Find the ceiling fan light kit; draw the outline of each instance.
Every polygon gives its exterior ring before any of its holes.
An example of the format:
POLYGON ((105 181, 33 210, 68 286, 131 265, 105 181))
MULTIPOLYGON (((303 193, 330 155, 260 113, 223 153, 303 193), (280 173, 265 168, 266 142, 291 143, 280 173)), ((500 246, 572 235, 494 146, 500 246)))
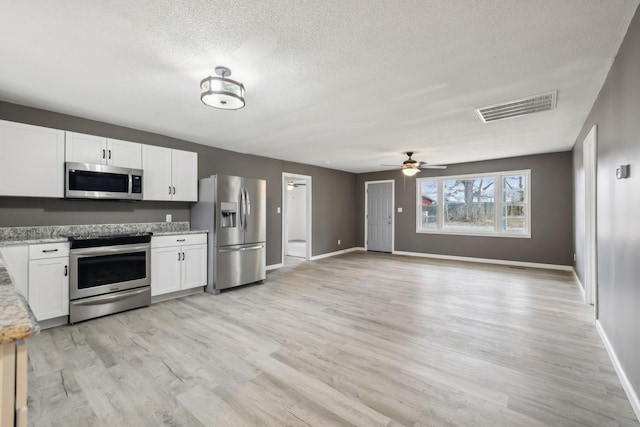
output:
POLYGON ((219 66, 215 68, 216 74, 221 77, 211 76, 204 79, 200 82, 201 94, 201 101, 206 105, 216 108, 228 110, 236 110, 245 107, 245 89, 243 84, 227 77, 231 75, 231 70, 226 67, 219 66))
MULTIPOLYGON (((445 169, 448 167, 444 165, 429 165, 425 162, 412 159, 414 152, 412 151, 409 151, 402 153, 408 156, 409 158, 402 163, 401 168, 402 173, 406 176, 415 176, 422 169, 445 169)), ((397 166, 395 165, 382 164, 382 166, 397 166)))
POLYGON ((402 172, 405 176, 414 176, 420 171, 419 169, 415 167, 410 166, 408 167, 403 167, 402 172))

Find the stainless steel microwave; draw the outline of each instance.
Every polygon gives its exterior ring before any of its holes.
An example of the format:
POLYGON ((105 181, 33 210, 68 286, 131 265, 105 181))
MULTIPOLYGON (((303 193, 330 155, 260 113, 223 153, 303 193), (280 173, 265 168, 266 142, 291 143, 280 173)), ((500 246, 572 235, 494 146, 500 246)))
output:
POLYGON ((120 200, 142 200, 143 196, 142 189, 143 170, 126 168, 103 165, 69 162, 65 162, 65 198, 111 199, 120 200))

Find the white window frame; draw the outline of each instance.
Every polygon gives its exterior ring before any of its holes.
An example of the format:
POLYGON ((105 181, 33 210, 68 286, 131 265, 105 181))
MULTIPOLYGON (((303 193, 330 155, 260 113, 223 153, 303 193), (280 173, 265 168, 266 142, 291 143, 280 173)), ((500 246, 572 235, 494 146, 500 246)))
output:
POLYGON ((439 234, 473 236, 519 238, 531 238, 531 169, 510 171, 490 172, 474 174, 426 177, 416 179, 416 233, 427 234, 439 234), (494 222, 497 230, 484 232, 480 231, 472 232, 461 230, 444 230, 444 204, 445 204, 443 191, 444 181, 455 180, 465 180, 481 178, 482 177, 493 177, 495 186, 494 193, 494 222), (525 205, 525 218, 526 232, 522 233, 502 231, 502 209, 505 204, 503 201, 503 176, 524 175, 526 180, 526 200, 520 203, 525 205), (421 227, 422 217, 422 202, 421 183, 424 181, 438 181, 438 206, 437 229, 426 229, 421 227))

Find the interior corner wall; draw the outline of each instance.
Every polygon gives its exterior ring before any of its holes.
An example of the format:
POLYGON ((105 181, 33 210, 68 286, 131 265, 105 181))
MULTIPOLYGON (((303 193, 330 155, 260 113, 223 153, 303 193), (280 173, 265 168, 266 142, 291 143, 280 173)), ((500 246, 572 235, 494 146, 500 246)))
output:
POLYGON ((531 238, 515 238, 416 233, 416 178, 406 177, 398 170, 363 174, 358 175, 358 241, 364 247, 364 190, 366 181, 395 179, 395 251, 402 251, 438 255, 455 256, 570 266, 573 260, 572 152, 562 152, 449 165, 446 170, 424 170, 419 173, 420 178, 531 169, 531 238), (403 213, 396 212, 401 206, 403 213))
MULTIPOLYGON (((582 172, 582 142, 592 127, 597 124, 597 183, 596 192, 597 238, 598 322, 606 335, 637 398, 640 387, 640 337, 638 330, 640 318, 640 193, 640 10, 637 10, 597 99, 575 143, 573 155, 573 172, 576 180, 582 172), (621 165, 630 165, 630 176, 626 179, 616 179, 616 168, 621 165)), ((575 244, 578 254, 577 273, 583 278, 584 260, 578 249, 584 248, 584 229, 576 229, 575 244)), ((580 202, 576 197, 576 209, 580 209, 580 202)), ((576 196, 585 190, 576 188, 576 196)), ((640 407, 635 407, 636 413, 640 413, 640 407)))
MULTIPOLYGON (((198 176, 202 178, 215 174, 238 175, 267 180, 267 265, 282 263, 282 219, 278 209, 282 204, 282 171, 311 176, 313 181, 312 202, 315 221, 312 225, 312 256, 318 255, 356 246, 356 236, 353 226, 357 209, 355 174, 310 165, 295 163, 220 149, 162 135, 102 122, 0 101, 0 119, 159 146, 190 151, 198 153, 198 176), (342 246, 337 245, 337 239, 342 239, 342 246)), ((48 198, 0 197, 0 227, 113 223, 163 222, 166 214, 171 212, 174 221, 190 221, 190 202, 128 202, 85 200, 81 201, 48 198)))

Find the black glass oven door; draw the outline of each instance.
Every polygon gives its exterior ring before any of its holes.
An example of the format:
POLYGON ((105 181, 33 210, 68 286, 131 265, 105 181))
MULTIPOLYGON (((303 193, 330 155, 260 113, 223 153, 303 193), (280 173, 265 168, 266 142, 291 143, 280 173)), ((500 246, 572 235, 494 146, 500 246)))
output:
POLYGON ((70 294, 71 299, 103 294, 120 290, 129 289, 150 284, 150 268, 149 264, 150 254, 149 245, 121 245, 123 246, 101 247, 72 250, 70 255, 71 259, 70 294))

